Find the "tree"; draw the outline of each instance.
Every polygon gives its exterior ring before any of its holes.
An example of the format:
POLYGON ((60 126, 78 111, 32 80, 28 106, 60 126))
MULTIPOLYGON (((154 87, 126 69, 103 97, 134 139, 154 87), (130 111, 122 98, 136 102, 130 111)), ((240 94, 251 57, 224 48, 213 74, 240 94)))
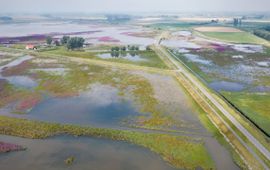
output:
POLYGON ((115 47, 115 51, 119 51, 121 49, 119 47, 115 47))
POLYGON ((126 51, 126 47, 124 45, 121 49, 121 51, 126 51))
POLYGON ((61 40, 61 44, 63 45, 67 44, 67 43, 70 38, 69 36, 63 36, 61 40))
POLYGON ((83 46, 85 40, 81 37, 73 37, 69 39, 67 43, 67 48, 73 50, 74 49, 83 47, 83 46))
POLYGON ((49 45, 51 45, 53 40, 51 36, 47 36, 49 37, 46 37, 46 43, 49 45))
POLYGON ((233 20, 233 24, 235 27, 243 25, 242 24, 242 20, 239 18, 234 18, 233 20))
POLYGON ((151 50, 150 46, 147 46, 146 49, 147 51, 151 51, 151 50))
POLYGON ((135 49, 135 47, 133 46, 129 46, 129 51, 134 51, 135 49))
POLYGON ((55 40, 54 43, 56 46, 60 46, 60 42, 57 40, 55 40))

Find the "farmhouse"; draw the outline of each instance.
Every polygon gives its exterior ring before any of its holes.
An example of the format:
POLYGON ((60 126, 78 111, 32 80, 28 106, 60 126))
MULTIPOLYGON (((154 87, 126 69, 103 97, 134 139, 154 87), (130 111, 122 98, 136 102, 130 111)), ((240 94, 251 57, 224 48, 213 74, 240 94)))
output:
POLYGON ((29 45, 26 45, 25 49, 30 50, 36 50, 37 48, 37 47, 31 44, 27 44, 29 45))

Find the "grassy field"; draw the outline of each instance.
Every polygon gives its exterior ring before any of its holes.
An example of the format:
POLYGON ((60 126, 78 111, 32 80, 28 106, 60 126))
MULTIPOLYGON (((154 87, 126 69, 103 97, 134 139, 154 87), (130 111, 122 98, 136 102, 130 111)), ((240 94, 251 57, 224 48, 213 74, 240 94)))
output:
POLYGON ((260 127, 265 130, 269 135, 270 133, 270 112, 269 114, 270 108, 269 104, 270 98, 270 94, 255 93, 235 92, 222 92, 222 94, 238 107, 244 112, 246 116, 250 118, 253 121, 260 127))
POLYGON ((208 38, 221 41, 235 43, 259 44, 265 45, 269 46, 269 42, 254 35, 250 33, 246 32, 199 32, 198 35, 201 35, 208 38))
POLYGON ((0 116, 0 133, 6 135, 18 136, 28 138, 39 139, 43 139, 51 136, 64 134, 68 134, 76 136, 82 136, 101 137, 116 140, 126 141, 132 143, 148 148, 152 151, 161 155, 162 158, 177 168, 194 169, 200 167, 204 169, 214 169, 214 164, 206 149, 205 148, 203 143, 197 140, 195 142, 193 139, 186 137, 180 137, 163 134, 157 134, 134 132, 130 131, 116 130, 95 128, 74 126, 75 125, 65 125, 33 121, 22 119, 18 119, 0 116))
MULTIPOLYGON (((147 59, 144 61, 133 61, 121 58, 104 59, 97 57, 98 53, 94 53, 82 51, 72 51, 68 50, 63 47, 60 47, 49 50, 41 51, 41 53, 46 54, 52 54, 68 56, 72 57, 76 57, 94 59, 103 60, 107 61, 111 61, 115 62, 133 64, 143 66, 155 67, 160 68, 167 68, 167 67, 163 62, 156 54, 155 52, 151 51, 141 51, 137 52, 143 59, 147 59)), ((109 53, 111 52, 109 51, 108 51, 109 53)))
POLYGON ((158 23, 147 26, 148 27, 155 28, 153 29, 165 30, 172 29, 172 28, 180 30, 178 29, 187 29, 191 28, 195 26, 198 26, 204 23, 190 22, 191 23, 187 22, 176 22, 174 23, 158 23))

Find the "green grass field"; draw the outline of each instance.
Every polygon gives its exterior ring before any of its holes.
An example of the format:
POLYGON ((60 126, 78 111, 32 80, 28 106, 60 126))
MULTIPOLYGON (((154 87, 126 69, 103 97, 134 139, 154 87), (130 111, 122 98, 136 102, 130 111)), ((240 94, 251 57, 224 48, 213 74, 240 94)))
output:
POLYGON ((147 59, 144 61, 133 61, 121 58, 102 59, 97 56, 98 53, 87 52, 82 50, 83 51, 72 51, 68 50, 63 47, 57 47, 59 48, 55 48, 47 50, 41 51, 41 53, 46 54, 53 54, 66 56, 75 57, 85 58, 101 60, 116 62, 123 63, 132 64, 142 66, 154 67, 158 68, 162 68, 164 69, 168 67, 165 64, 158 56, 154 51, 141 51, 137 52, 143 59, 147 59))
POLYGON ((269 42, 254 35, 250 33, 246 32, 201 32, 197 33, 200 34, 206 37, 217 40, 234 43, 239 43, 256 44, 260 44, 269 46, 270 43, 269 42))
POLYGON ((255 93, 233 92, 222 92, 222 94, 238 107, 244 112, 246 116, 250 118, 253 121, 260 127, 265 130, 269 135, 270 133, 270 107, 269 103, 270 99, 270 94, 255 93))

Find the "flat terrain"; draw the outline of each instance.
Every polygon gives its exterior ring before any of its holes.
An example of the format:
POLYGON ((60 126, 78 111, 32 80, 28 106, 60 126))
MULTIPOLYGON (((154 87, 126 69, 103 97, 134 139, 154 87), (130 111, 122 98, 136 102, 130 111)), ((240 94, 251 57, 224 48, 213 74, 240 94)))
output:
MULTIPOLYGON (((204 139, 214 140, 203 126, 197 116, 202 113, 197 111, 198 106, 192 105, 191 101, 170 75, 144 72, 140 70, 118 68, 113 60, 111 66, 104 66, 91 64, 91 58, 83 57, 84 60, 72 60, 67 56, 61 55, 51 56, 47 53, 35 54, 35 56, 21 56, 17 55, 13 57, 12 64, 8 63, 2 67, 1 92, 1 119, 5 124, 1 123, 0 129, 2 134, 33 138, 45 138, 62 133, 79 136, 97 136, 134 143, 147 148, 161 155, 170 164, 177 168, 185 167, 189 170, 199 166, 205 169, 213 168, 215 164, 212 159, 213 150, 223 147, 219 144, 214 147, 206 148, 204 139), (25 79, 29 81, 15 82, 14 77, 18 79, 25 79), (157 139, 161 142, 156 143, 157 139)), ((73 59, 81 59, 77 55, 73 59)), ((229 158, 229 164, 233 164, 229 158)), ((227 158, 228 153, 224 152, 227 158)), ((1 57, 6 58, 6 54, 1 57)), ((15 53, 6 53, 12 55, 15 53)))
POLYGON ((197 31, 197 34, 202 36, 203 37, 218 41, 221 41, 231 43, 235 43, 254 44, 260 44, 264 45, 269 46, 269 42, 248 32, 243 31, 236 28, 230 27, 195 27, 194 30, 197 31))
POLYGON ((197 27, 193 29, 197 30, 195 31, 206 32, 220 32, 225 33, 240 32, 244 32, 236 28, 228 27, 197 27))
POLYGON ((7 147, 1 151, 0 168, 17 167, 16 161, 22 168, 30 164, 36 167, 64 169, 68 166, 72 169, 89 167, 89 161, 96 160, 96 167, 126 169, 144 169, 143 163, 149 162, 149 169, 226 169, 234 170, 251 168, 260 169, 267 167, 270 163, 267 159, 270 139, 264 134, 269 132, 269 70, 270 65, 269 48, 263 45, 268 42, 240 29, 222 26, 206 26, 207 19, 194 18, 191 22, 181 22, 177 19, 170 22, 146 19, 149 25, 141 25, 136 21, 125 24, 113 24, 103 21, 90 23, 55 21, 49 24, 38 23, 20 24, 12 30, 8 24, 0 28, 0 35, 7 34, 11 37, 0 37, 0 42, 11 43, 0 48, 0 145, 7 147), (44 42, 47 35, 58 41, 65 35, 84 37, 86 42, 83 48, 68 50, 65 44, 49 45, 44 42), (37 45, 38 50, 25 50, 25 45, 32 43, 37 45), (41 159, 22 159, 23 154, 41 159), (44 147, 37 149, 37 141, 42 142, 44 147), (99 162, 107 162, 112 166, 106 166, 99 162), (16 151, 9 154, 1 153, 9 151, 16 151), (120 148, 119 155, 114 153, 120 148), (37 32, 31 31, 32 26, 37 32), (73 30, 66 30, 67 26, 73 30), (109 161, 113 157, 114 163, 109 161), (243 111, 238 113, 236 109, 243 111), (22 32, 17 31, 24 28, 22 32), (46 154, 42 154, 46 150, 46 154))

